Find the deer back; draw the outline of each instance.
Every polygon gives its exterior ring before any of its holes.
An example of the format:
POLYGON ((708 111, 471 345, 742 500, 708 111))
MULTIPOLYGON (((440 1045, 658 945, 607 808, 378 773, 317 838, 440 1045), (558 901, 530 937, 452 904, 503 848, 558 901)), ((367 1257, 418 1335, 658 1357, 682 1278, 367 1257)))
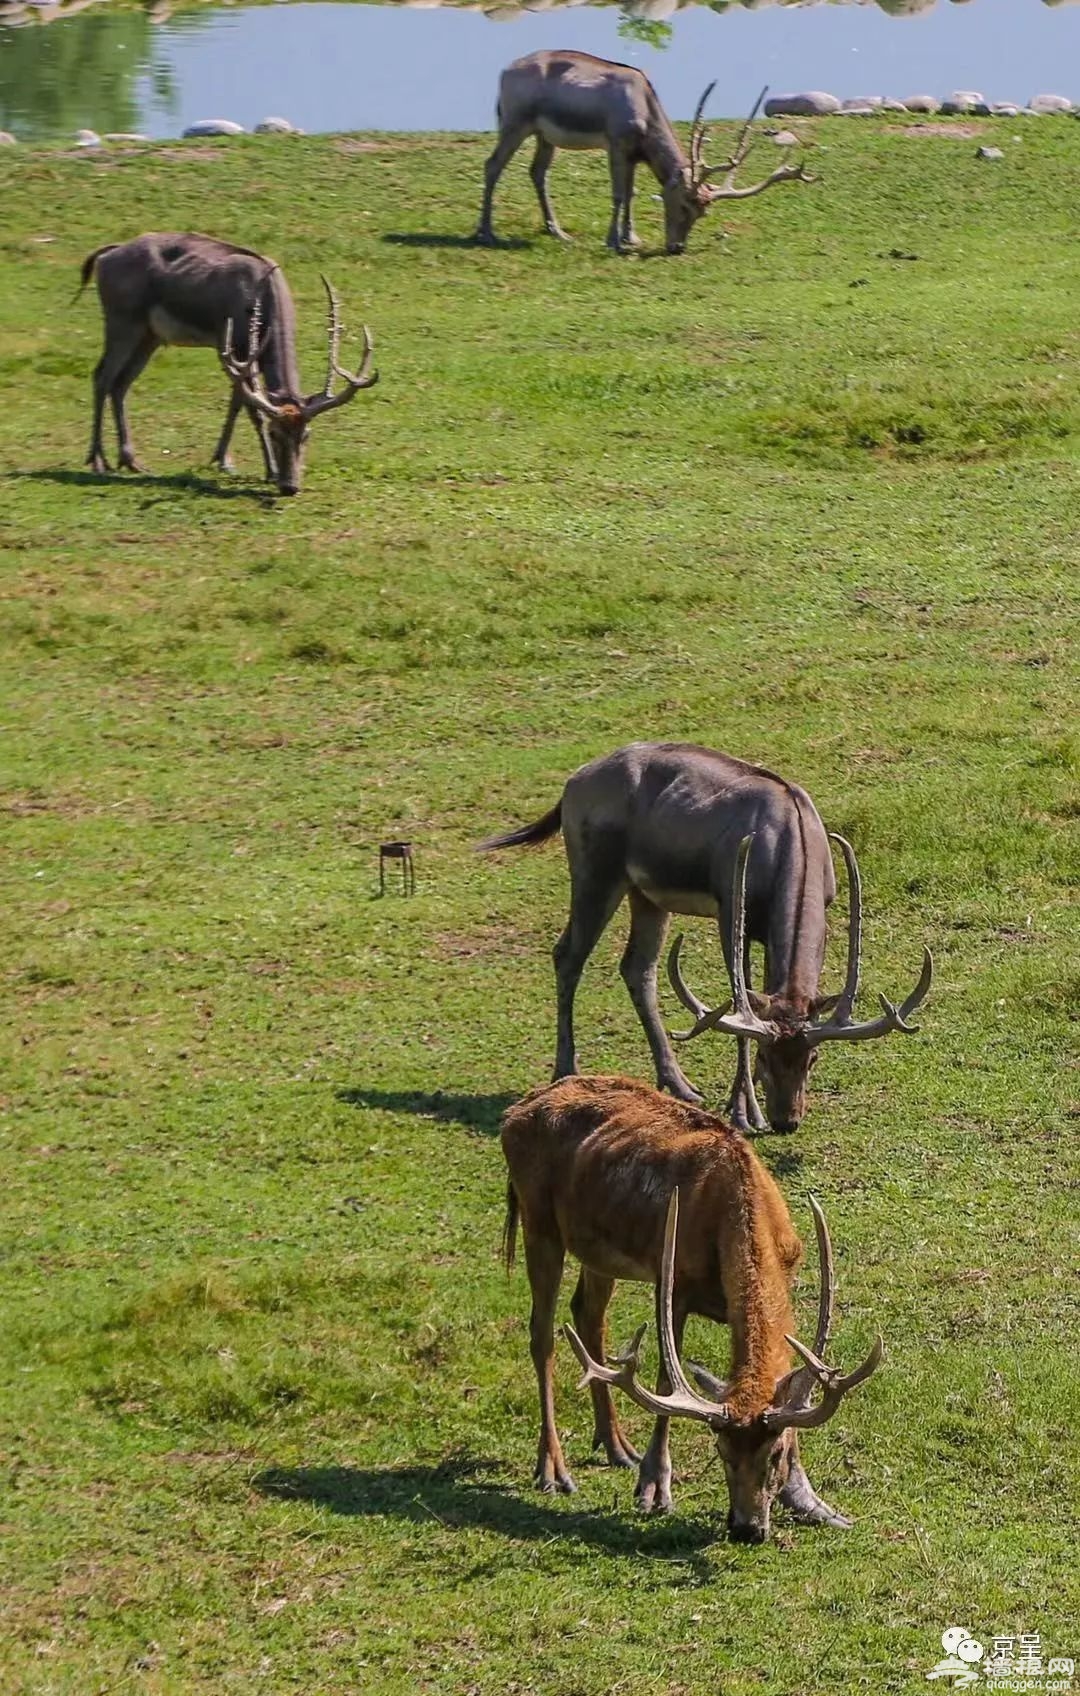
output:
POLYGON ((530 1093, 503 1116, 502 1145, 525 1232, 558 1240, 587 1267, 603 1276, 659 1282, 667 1211, 672 1191, 678 1187, 681 1207, 675 1275, 677 1299, 684 1309, 730 1325, 732 1334, 731 1396, 740 1416, 750 1417, 769 1405, 778 1379, 791 1363, 785 1335, 793 1330, 789 1288, 802 1251, 781 1194, 745 1139, 719 1118, 625 1077, 569 1077, 530 1093))

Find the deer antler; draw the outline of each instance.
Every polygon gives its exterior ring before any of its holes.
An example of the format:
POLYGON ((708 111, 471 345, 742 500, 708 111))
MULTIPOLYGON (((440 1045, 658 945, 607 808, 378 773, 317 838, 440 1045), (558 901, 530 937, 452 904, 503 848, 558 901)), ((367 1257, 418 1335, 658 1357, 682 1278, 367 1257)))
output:
POLYGON ((715 78, 705 89, 699 101, 692 121, 690 139, 690 152, 691 180, 695 183, 704 179, 708 172, 702 165, 701 157, 705 138, 705 127, 703 121, 703 113, 708 100, 716 84, 715 78))
POLYGON ((674 940, 668 958, 668 976, 675 994, 695 1017, 695 1026, 687 1033, 671 1033, 676 1041, 690 1041, 706 1030, 718 1030, 738 1038, 749 1038, 767 1044, 777 1039, 777 1026, 759 1019, 751 1007, 745 981, 745 914, 747 865, 753 838, 752 832, 743 838, 738 848, 732 883, 732 916, 731 969, 734 1009, 731 1015, 723 1008, 708 1009, 689 988, 682 976, 679 962, 683 940, 681 932, 674 940))
POLYGON ((746 156, 752 143, 752 124, 768 92, 768 84, 761 91, 740 133, 734 150, 730 158, 725 164, 712 167, 705 166, 700 172, 701 180, 707 179, 710 175, 723 174, 730 176, 735 173, 746 156))
POLYGON ((579 1388, 595 1381, 621 1388, 638 1405, 655 1415, 688 1417, 702 1421, 717 1429, 733 1422, 728 1404, 700 1396, 688 1381, 678 1356, 673 1321, 673 1285, 678 1213, 678 1190, 674 1188, 668 1205, 659 1291, 658 1311, 661 1355, 664 1369, 672 1388, 670 1393, 654 1392, 641 1383, 638 1375, 640 1346, 648 1326, 640 1327, 626 1351, 609 1367, 594 1361, 576 1331, 569 1325, 564 1326, 564 1333, 585 1372, 579 1388))
POLYGON ((803 1033, 804 1040, 811 1049, 826 1042, 839 1040, 857 1042, 883 1037, 897 1031, 915 1035, 920 1027, 906 1023, 908 1018, 924 1000, 932 984, 933 964, 930 948, 924 947, 923 963, 920 977, 914 989, 898 1007, 881 994, 879 998, 883 1011, 881 1017, 858 1024, 830 1022, 826 1024, 808 1027, 803 1033))
POLYGON ((723 186, 711 188, 712 199, 736 199, 752 197, 781 182, 794 181, 812 182, 817 179, 807 173, 804 165, 783 164, 758 183, 742 188, 734 187, 734 177, 749 153, 752 143, 752 123, 768 91, 767 85, 761 92, 742 128, 732 155, 724 164, 712 167, 701 165, 699 142, 695 165, 695 154, 691 153, 691 167, 694 182, 705 182, 710 176, 723 175, 723 186))
POLYGON ((364 350, 360 366, 355 374, 346 371, 337 363, 341 332, 340 312, 338 298, 328 278, 322 274, 321 279, 327 294, 329 315, 327 374, 322 392, 309 397, 304 403, 303 410, 305 418, 310 420, 329 410, 335 409, 351 401, 359 391, 372 387, 378 380, 378 372, 371 369, 374 346, 373 339, 367 325, 363 326, 364 350), (335 375, 347 386, 338 395, 333 395, 333 383, 335 375))
POLYGON ((239 390, 245 403, 271 418, 280 417, 283 409, 270 400, 262 383, 261 370, 261 359, 266 347, 266 340, 261 335, 262 313, 260 300, 256 297, 252 307, 248 332, 248 351, 245 360, 233 354, 234 324, 231 316, 226 322, 223 339, 218 351, 219 360, 226 374, 239 390))
POLYGON ((827 1367, 821 1357, 828 1345, 835 1290, 832 1248, 824 1213, 812 1195, 809 1199, 815 1222, 820 1272, 818 1313, 814 1349, 810 1350, 796 1338, 785 1334, 785 1339, 805 1363, 783 1382, 786 1399, 781 1406, 770 1408, 764 1415, 765 1423, 775 1430, 793 1427, 805 1429, 823 1425, 833 1416, 844 1396, 876 1371, 883 1358, 883 1341, 879 1335, 863 1363, 846 1377, 836 1368, 827 1367), (811 1396, 818 1382, 823 1386, 823 1399, 815 1406, 811 1406, 811 1396))

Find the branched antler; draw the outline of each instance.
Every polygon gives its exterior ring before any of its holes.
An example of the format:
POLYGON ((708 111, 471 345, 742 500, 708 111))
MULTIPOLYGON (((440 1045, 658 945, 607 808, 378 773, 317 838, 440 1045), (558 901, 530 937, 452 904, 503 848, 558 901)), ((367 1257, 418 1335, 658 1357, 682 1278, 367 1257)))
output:
POLYGON ((714 84, 710 84, 697 109, 691 134, 690 158, 691 178, 695 184, 705 183, 712 176, 723 176, 723 185, 710 187, 712 200, 749 198, 779 183, 791 181, 813 182, 817 180, 807 172, 804 165, 783 164, 758 183, 742 188, 735 187, 734 178, 749 153, 753 141, 752 124, 768 92, 767 86, 763 88, 743 125, 730 158, 721 165, 707 166, 703 159, 704 130, 701 119, 704 103, 714 84))
POLYGON ((328 355, 327 372, 323 390, 307 399, 303 408, 305 418, 310 419, 348 403, 362 390, 372 387, 378 380, 378 372, 371 370, 374 344, 368 325, 363 326, 364 349, 360 365, 355 374, 344 370, 338 362, 341 333, 340 307, 336 293, 327 277, 322 275, 322 281, 328 297, 328 355), (336 395, 332 394, 335 375, 347 386, 336 395))
POLYGON ((231 317, 227 320, 222 343, 218 350, 219 361, 227 375, 236 386, 246 404, 270 418, 280 417, 284 409, 272 401, 266 392, 261 373, 261 362, 269 336, 262 338, 262 311, 261 302, 257 296, 251 310, 248 332, 247 355, 241 359, 233 352, 234 324, 231 317))
MULTIPOLYGON (((564 1332, 585 1372, 579 1388, 597 1381, 623 1390, 635 1403, 655 1415, 694 1418, 718 1431, 734 1423, 729 1402, 700 1395, 690 1384, 678 1355, 673 1321, 673 1290, 679 1203, 678 1187, 672 1190, 667 1211, 658 1303, 661 1359, 671 1392, 650 1391, 639 1379, 640 1349, 647 1327, 642 1325, 625 1351, 608 1366, 595 1361, 572 1326, 564 1325, 564 1332)), ((827 1225, 819 1203, 812 1197, 819 1259, 819 1298, 814 1350, 785 1333, 785 1341, 802 1359, 804 1366, 782 1377, 775 1392, 784 1396, 784 1401, 765 1410, 761 1417, 769 1429, 812 1428, 828 1422, 846 1395, 875 1372, 883 1359, 884 1347, 880 1334, 862 1364, 846 1376, 820 1358, 829 1342, 834 1299, 833 1257, 827 1225), (823 1398, 813 1406, 813 1390, 820 1384, 823 1398)))

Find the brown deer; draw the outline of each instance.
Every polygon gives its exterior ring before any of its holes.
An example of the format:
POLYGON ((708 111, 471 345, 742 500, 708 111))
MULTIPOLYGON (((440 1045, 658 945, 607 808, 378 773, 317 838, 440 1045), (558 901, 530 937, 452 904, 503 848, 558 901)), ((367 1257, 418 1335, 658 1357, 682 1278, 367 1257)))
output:
POLYGON ((309 426, 316 417, 340 407, 377 382, 379 374, 372 370, 373 342, 365 325, 363 361, 354 375, 337 363, 341 331, 339 304, 330 282, 323 276, 329 306, 328 367, 323 390, 305 395, 301 387, 296 353, 295 312, 290 290, 277 263, 261 255, 202 234, 149 234, 98 249, 82 263, 80 295, 95 271, 105 322, 105 348, 93 376, 93 427, 88 463, 98 474, 109 471, 102 434, 105 403, 111 401, 119 442, 119 466, 139 471, 125 416, 125 394, 156 351, 165 344, 214 347, 233 386, 226 418, 212 460, 224 470, 232 469, 228 447, 239 412, 246 409, 261 443, 266 477, 287 497, 299 492, 309 426), (335 376, 346 386, 334 394, 335 376))
POLYGON ((665 217, 665 243, 668 254, 682 254, 692 225, 717 201, 749 198, 783 182, 813 181, 802 165, 783 164, 752 186, 736 188, 734 179, 752 145, 752 122, 767 90, 763 90, 744 126, 730 159, 713 167, 704 162, 704 108, 715 82, 706 87, 693 118, 689 155, 683 149, 651 83, 640 70, 573 50, 542 50, 517 59, 501 73, 497 111, 500 130, 497 145, 485 165, 485 187, 476 241, 493 246, 492 206, 495 189, 502 172, 528 136, 536 136, 536 149, 530 171, 547 233, 563 241, 569 239, 559 225, 547 191, 547 175, 557 147, 607 150, 612 184, 613 212, 606 245, 619 252, 641 245, 631 223, 636 165, 647 163, 660 185, 665 217), (723 185, 712 185, 708 178, 722 174, 723 185))
POLYGON ((765 1121, 756 1100, 750 1062, 751 1042, 757 1048, 756 1075, 764 1087, 769 1125, 776 1131, 794 1131, 806 1113, 809 1074, 824 1042, 865 1040, 918 1029, 906 1021, 930 989, 933 962, 927 949, 917 987, 898 1009, 882 997, 883 1015, 862 1025, 851 1022, 860 976, 862 908, 859 870, 852 845, 834 834, 847 866, 851 893, 846 981, 840 995, 822 995, 820 985, 826 942, 826 911, 837 893, 828 835, 809 794, 769 770, 691 743, 635 743, 592 761, 569 777, 559 803, 535 823, 483 841, 480 851, 540 843, 562 830, 570 870, 571 900, 568 924, 554 947, 557 994, 556 1078, 578 1072, 573 1023, 574 996, 585 964, 624 897, 630 901, 631 927, 620 970, 651 1047, 658 1085, 685 1101, 701 1099, 681 1070, 659 1012, 656 975, 671 913, 716 917, 735 1002, 734 1012, 709 1009, 688 989, 679 969, 680 936, 671 951, 669 970, 674 990, 696 1019, 684 1041, 712 1028, 738 1039, 738 1066, 726 1113, 738 1129, 764 1129, 765 1121), (749 942, 764 945, 764 993, 750 989, 749 942))
POLYGON ((774 1499, 806 1523, 850 1524, 816 1495, 799 1459, 798 1432, 826 1423, 847 1393, 877 1370, 883 1352, 880 1336, 860 1367, 846 1377, 824 1363, 834 1299, 832 1250, 823 1212, 812 1199, 820 1263, 820 1288, 814 1349, 795 1340, 789 1289, 802 1252, 781 1193, 744 1138, 723 1120, 625 1077, 575 1077, 532 1091, 504 1114, 501 1139, 509 1173, 503 1252, 510 1267, 520 1221, 532 1296, 530 1346, 540 1394, 541 1426, 535 1481, 544 1492, 574 1491, 556 1429, 553 1393, 554 1316, 566 1252, 582 1263, 566 1335, 585 1370, 594 1408, 593 1448, 603 1448, 611 1466, 640 1466, 636 1498, 645 1511, 667 1511, 671 1505, 670 1419, 681 1416, 705 1422, 716 1437, 729 1492, 728 1530, 735 1541, 765 1542, 774 1499), (605 1365, 607 1308, 618 1277, 654 1282, 662 1365, 655 1393, 638 1378, 642 1326, 627 1352, 605 1365), (731 1327, 731 1366, 725 1382, 692 1366, 703 1394, 691 1387, 679 1357, 684 1323, 694 1313, 731 1327), (657 1417, 644 1458, 629 1445, 612 1405, 612 1385, 657 1417), (792 1349, 803 1363, 792 1368, 792 1349))

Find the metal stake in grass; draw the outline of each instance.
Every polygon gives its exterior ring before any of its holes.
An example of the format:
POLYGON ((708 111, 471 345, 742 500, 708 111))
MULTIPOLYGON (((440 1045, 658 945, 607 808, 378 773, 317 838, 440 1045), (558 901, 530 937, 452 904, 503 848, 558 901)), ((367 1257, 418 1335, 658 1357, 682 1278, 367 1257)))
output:
POLYGON ((402 870, 402 893, 406 896, 414 894, 416 886, 412 841, 399 840, 382 843, 379 848, 379 868, 380 896, 385 895, 385 866, 387 860, 397 860, 401 862, 402 870))

